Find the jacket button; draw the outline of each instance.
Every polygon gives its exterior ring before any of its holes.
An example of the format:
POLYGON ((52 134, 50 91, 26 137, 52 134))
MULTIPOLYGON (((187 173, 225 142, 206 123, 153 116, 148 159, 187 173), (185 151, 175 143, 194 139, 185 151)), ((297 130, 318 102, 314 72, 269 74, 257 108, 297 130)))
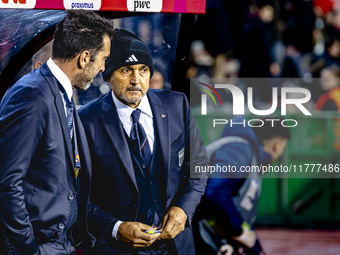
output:
POLYGON ((63 230, 65 227, 66 226, 62 223, 61 222, 58 226, 59 229, 63 230))
POLYGON ((145 169, 146 168, 146 164, 142 164, 142 168, 145 169))
POLYGON ((68 199, 70 200, 74 200, 75 197, 73 193, 72 193, 68 195, 68 199))

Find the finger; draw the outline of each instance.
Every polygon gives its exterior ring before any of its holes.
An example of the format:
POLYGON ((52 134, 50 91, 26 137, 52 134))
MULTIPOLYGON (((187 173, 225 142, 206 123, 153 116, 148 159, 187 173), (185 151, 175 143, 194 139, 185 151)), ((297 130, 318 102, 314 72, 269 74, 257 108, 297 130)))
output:
POLYGON ((160 238, 167 239, 171 239, 172 235, 171 236, 172 230, 175 226, 174 227, 175 222, 173 220, 169 219, 166 224, 162 231, 160 238))
POLYGON ((148 247, 158 238, 160 234, 148 234, 152 237, 151 238, 150 240, 146 240, 139 238, 134 238, 132 243, 133 245, 131 246, 136 247, 148 247))
POLYGON ((182 232, 182 228, 181 228, 180 224, 176 223, 172 226, 174 227, 170 230, 169 236, 172 238, 173 238, 178 234, 181 232, 182 232))
POLYGON ((180 231, 181 233, 180 226, 174 219, 172 222, 173 223, 171 228, 168 233, 168 237, 171 239, 173 239, 180 231))
POLYGON ((139 223, 138 226, 139 227, 141 231, 152 230, 156 230, 156 228, 154 227, 152 227, 148 225, 141 223, 139 223))
POLYGON ((157 239, 159 240, 164 238, 165 232, 163 233, 164 230, 167 223, 168 218, 168 214, 166 214, 163 219, 162 225, 161 229, 162 231, 159 238, 157 239))
POLYGON ((136 237, 142 239, 146 241, 153 241, 159 237, 160 233, 152 234, 147 233, 140 231, 136 234, 136 237))
POLYGON ((135 237, 133 238, 130 240, 129 240, 128 244, 131 246, 138 246, 147 247, 153 243, 154 242, 150 240, 146 240, 139 238, 135 237))
POLYGON ((175 219, 174 228, 173 227, 172 231, 175 235, 175 236, 181 232, 185 229, 185 220, 183 223, 183 221, 179 219, 175 219))
POLYGON ((169 219, 165 228, 163 231, 165 230, 165 232, 163 236, 161 236, 161 238, 166 239, 172 239, 174 238, 180 233, 184 230, 184 224, 178 218, 174 217, 169 217, 169 219))
POLYGON ((159 233, 155 233, 157 234, 146 234, 149 235, 149 239, 146 241, 153 242, 158 239, 161 234, 159 233))
POLYGON ((165 226, 169 216, 167 215, 169 214, 166 214, 163 219, 162 227, 162 231, 163 230, 165 226))

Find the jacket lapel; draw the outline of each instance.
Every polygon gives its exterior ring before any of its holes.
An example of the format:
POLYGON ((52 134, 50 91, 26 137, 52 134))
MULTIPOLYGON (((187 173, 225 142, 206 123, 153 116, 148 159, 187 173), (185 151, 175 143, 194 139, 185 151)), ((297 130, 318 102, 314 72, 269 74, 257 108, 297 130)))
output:
POLYGON ((60 123, 62 127, 63 134, 67 149, 69 158, 70 164, 72 167, 72 172, 75 166, 75 165, 71 140, 70 137, 65 110, 64 106, 57 83, 57 80, 53 75, 48 67, 46 61, 39 69, 42 74, 46 79, 48 83, 55 98, 54 102, 56 107, 59 118, 60 123))
POLYGON ((88 173, 85 175, 89 177, 88 183, 91 179, 91 160, 90 162, 91 157, 86 137, 84 128, 82 124, 77 111, 75 110, 74 116, 75 120, 75 124, 77 139, 78 148, 79 156, 81 163, 81 169, 79 174, 83 173, 85 171, 88 173))
POLYGON ((124 166, 132 181, 136 188, 138 193, 138 188, 136 179, 130 151, 126 140, 124 131, 120 121, 116 107, 113 102, 112 96, 112 92, 110 92, 102 99, 102 110, 104 113, 100 118, 104 128, 109 137, 111 142, 124 166))
MULTIPOLYGON (((162 170, 163 168, 165 180, 169 181, 168 174, 170 167, 170 141, 169 122, 168 111, 162 107, 162 103, 159 98, 153 91, 149 90, 147 94, 153 114, 153 117, 155 129, 155 133, 159 142, 159 154, 161 158, 161 162, 164 164, 161 167, 162 170)), ((167 187, 169 186, 167 183, 167 187)))
MULTIPOLYGON (((82 194, 82 199, 79 200, 79 206, 82 219, 85 219, 85 227, 88 232, 87 217, 87 206, 88 206, 92 172, 91 161, 91 157, 84 128, 78 114, 76 109, 74 115, 75 123, 75 127, 77 139, 79 157, 81 164, 81 168, 79 172, 79 184, 80 194, 82 194)), ((74 170, 72 176, 75 176, 74 170)))

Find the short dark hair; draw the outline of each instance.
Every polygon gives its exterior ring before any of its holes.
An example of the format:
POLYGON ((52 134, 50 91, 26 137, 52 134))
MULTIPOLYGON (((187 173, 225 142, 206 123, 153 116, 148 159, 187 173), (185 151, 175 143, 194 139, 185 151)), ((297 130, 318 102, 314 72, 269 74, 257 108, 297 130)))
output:
POLYGON ((112 39, 114 31, 112 26, 103 18, 96 13, 84 10, 71 10, 66 12, 66 16, 62 21, 58 23, 55 31, 52 56, 53 59, 58 59, 63 61, 71 59, 87 49, 91 55, 91 61, 95 60, 97 54, 104 46, 103 40, 105 35, 108 35, 112 39))
POLYGON ((261 119, 264 123, 262 127, 261 125, 261 121, 256 122, 253 126, 259 126, 257 127, 253 127, 253 129, 256 135, 259 140, 267 140, 278 136, 278 137, 290 139, 291 137, 290 129, 287 127, 282 126, 281 122, 282 123, 283 119, 279 117, 273 117, 269 118, 265 118, 261 119), (269 119, 275 119, 275 121, 269 121, 269 119))

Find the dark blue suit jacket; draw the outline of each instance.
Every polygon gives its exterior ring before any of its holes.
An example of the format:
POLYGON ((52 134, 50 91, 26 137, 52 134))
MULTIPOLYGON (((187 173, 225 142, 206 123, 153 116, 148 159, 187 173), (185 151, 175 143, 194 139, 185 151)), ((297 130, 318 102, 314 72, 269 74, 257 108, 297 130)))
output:
MULTIPOLYGON (((33 254, 37 251, 39 244, 60 238, 70 216, 70 204, 76 196, 76 188, 74 172, 74 159, 64 106, 58 87, 57 82, 46 63, 37 70, 33 71, 18 81, 6 94, 2 100, 0 106, 0 217, 1 221, 0 242, 4 242, 7 254, 33 254)), ((77 222, 74 226, 74 233, 82 233, 82 237, 89 243, 95 239, 89 233, 101 238, 112 220, 110 216, 89 202, 91 171, 90 155, 84 130, 77 113, 75 111, 75 124, 81 163, 82 167, 79 174, 80 188, 77 222), (102 225, 94 223, 100 217, 102 225)))
MULTIPOLYGON (((191 179, 189 174, 190 168, 194 169, 195 165, 203 165, 207 163, 206 152, 195 121, 192 116, 188 102, 184 94, 176 92, 157 90, 149 90, 147 94, 153 114, 153 118, 157 137, 160 147, 161 170, 165 173, 166 187, 161 187, 166 192, 166 201, 163 201, 165 213, 173 206, 177 206, 183 209, 187 214, 189 223, 185 230, 175 238, 175 244, 180 255, 195 254, 191 230, 189 226, 195 210, 205 190, 206 184, 206 179, 191 179), (179 161, 179 152, 185 148, 183 165, 179 161), (193 148, 190 154, 190 142, 193 148)), ((79 114, 84 126, 89 143, 92 158, 93 174, 91 200, 118 220, 127 221, 136 221, 139 198, 139 193, 131 156, 125 134, 110 92, 106 95, 86 105, 79 110, 79 114)), ((99 248, 96 254, 120 254, 129 252, 124 250, 124 244, 119 240, 111 242, 110 248, 107 252, 99 248)))

